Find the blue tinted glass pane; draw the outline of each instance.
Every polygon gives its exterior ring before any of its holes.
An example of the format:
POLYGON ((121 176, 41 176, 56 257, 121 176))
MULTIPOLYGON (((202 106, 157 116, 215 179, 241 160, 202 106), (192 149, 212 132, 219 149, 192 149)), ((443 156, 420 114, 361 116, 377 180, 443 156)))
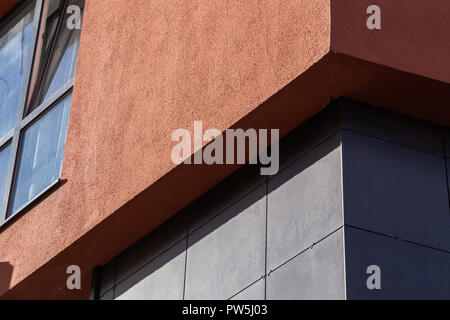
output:
POLYGON ((10 154, 10 146, 9 144, 6 148, 0 149, 0 208, 2 204, 3 193, 5 184, 5 182, 8 165, 10 154))
POLYGON ((69 0, 67 4, 67 8, 72 7, 79 8, 79 11, 66 14, 65 19, 61 28, 56 36, 56 41, 49 64, 46 71, 46 74, 42 89, 42 95, 38 102, 39 103, 33 107, 35 108, 44 101, 49 98, 71 79, 75 76, 81 29, 81 18, 84 8, 84 0, 69 0), (75 27, 74 18, 79 12, 79 25, 75 27), (66 22, 71 22, 71 28, 68 27, 66 22))
POLYGON ((30 47, 34 9, 34 5, 30 5, 7 25, 3 26, 0 32, 0 137, 9 131, 13 126, 16 119, 18 105, 25 73, 28 54, 30 47))
POLYGON ((78 45, 79 43, 78 40, 67 47, 55 72, 48 88, 41 102, 41 103, 50 97, 56 92, 73 77, 75 76, 75 71, 78 52, 78 45))
POLYGON ((17 173, 11 208, 12 213, 14 213, 39 195, 53 183, 59 179, 61 171, 67 128, 71 99, 71 95, 69 95, 24 132, 17 173))

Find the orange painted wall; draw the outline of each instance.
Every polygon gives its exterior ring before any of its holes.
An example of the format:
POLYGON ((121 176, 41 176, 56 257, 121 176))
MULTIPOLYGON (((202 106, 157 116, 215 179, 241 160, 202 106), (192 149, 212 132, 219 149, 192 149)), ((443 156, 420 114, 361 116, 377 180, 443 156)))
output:
POLYGON ((14 7, 14 5, 15 5, 21 1, 19 0, 2 0, 0 4, 0 17, 4 16, 10 9, 14 7))
MULTIPOLYGON (((105 1, 87 0, 62 176, 64 183, 26 213, 9 225, 0 235, 0 260, 12 264, 11 288, 19 283, 53 258, 120 207, 174 168, 170 156, 173 145, 170 139, 172 130, 179 128, 192 128, 194 120, 203 120, 205 126, 226 129, 251 111, 326 54, 330 43, 329 0, 263 1, 186 1, 110 0, 105 7, 105 1)), ((148 206, 147 215, 157 214, 158 208, 148 206)), ((175 191, 169 198, 179 197, 175 191)), ((188 185, 193 181, 179 181, 188 185)))
POLYGON ((362 59, 445 82, 450 83, 450 2, 446 0, 375 0, 332 0, 332 39, 331 48, 335 51, 362 59), (369 16, 365 10, 371 5, 378 5, 381 10, 381 30, 369 30, 366 26, 366 21, 369 16))
MULTIPOLYGON (((366 14, 341 5, 335 0, 275 0, 255 1, 109 0, 107 7, 104 0, 87 0, 62 176, 64 182, 0 233, 0 260, 11 274, 8 297, 54 297, 87 298, 92 267, 104 263, 208 189, 232 170, 223 166, 215 167, 174 166, 170 160, 172 130, 179 128, 192 129, 194 120, 202 120, 205 127, 224 130, 234 125, 281 128, 283 135, 324 107, 330 97, 345 96, 450 126, 448 107, 450 96, 447 67, 435 68, 432 59, 442 59, 441 52, 426 47, 420 31, 418 41, 411 41, 410 51, 376 51, 367 37, 380 45, 389 45, 397 39, 390 36, 367 35, 358 29, 366 14), (68 292, 65 288, 65 266, 79 263, 83 268, 83 292, 68 292), (345 32, 354 32, 355 42, 345 42, 345 32), (417 49, 425 58, 419 64, 415 57, 417 49)), ((414 35, 410 28, 397 27, 397 37, 414 35)), ((448 31, 439 29, 436 38, 441 40, 448 31)), ((422 28, 433 38, 434 26, 422 28)), ((450 4, 438 10, 444 15, 450 4)), ((0 283, 0 296, 7 290, 0 283)))

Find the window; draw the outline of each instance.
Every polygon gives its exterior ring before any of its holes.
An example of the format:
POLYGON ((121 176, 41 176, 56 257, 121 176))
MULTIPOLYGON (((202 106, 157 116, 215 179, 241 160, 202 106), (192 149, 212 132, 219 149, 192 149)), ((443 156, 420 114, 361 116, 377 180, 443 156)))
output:
POLYGON ((5 223, 59 181, 61 170, 75 73, 80 35, 81 17, 84 7, 84 0, 24 0, 6 17, 0 20, 0 226, 5 223))

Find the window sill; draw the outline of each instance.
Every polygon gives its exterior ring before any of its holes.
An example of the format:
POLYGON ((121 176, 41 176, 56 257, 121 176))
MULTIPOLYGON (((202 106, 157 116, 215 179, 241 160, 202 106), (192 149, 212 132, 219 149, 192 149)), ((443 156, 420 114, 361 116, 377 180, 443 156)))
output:
POLYGON ((25 213, 29 211, 49 196, 50 194, 61 186, 65 184, 67 180, 65 180, 58 178, 45 189, 40 193, 33 198, 20 208, 14 212, 0 224, 0 233, 4 231, 4 229, 8 227, 13 221, 21 217, 25 213))

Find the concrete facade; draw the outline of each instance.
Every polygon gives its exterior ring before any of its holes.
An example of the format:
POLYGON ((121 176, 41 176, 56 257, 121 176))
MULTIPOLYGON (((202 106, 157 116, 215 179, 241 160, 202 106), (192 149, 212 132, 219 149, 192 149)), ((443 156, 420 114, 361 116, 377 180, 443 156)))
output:
POLYGON ((259 176, 256 166, 246 166, 183 210, 168 222, 124 252, 102 268, 102 283, 100 291, 102 299, 355 299, 450 298, 450 217, 444 133, 446 128, 345 99, 333 102, 323 111, 282 140, 280 144, 281 168, 279 173, 266 179, 259 176), (381 270, 381 290, 368 290, 367 285, 367 267, 377 265, 381 270))
MULTIPOLYGON (((187 1, 111 0, 106 7, 103 1, 86 0, 78 61, 61 178, 61 182, 19 214, 0 230, 0 299, 88 299, 93 268, 103 265, 197 199, 237 170, 240 166, 177 166, 169 159, 173 145, 169 135, 177 128, 192 129, 194 120, 202 120, 205 126, 224 130, 230 128, 279 128, 282 138, 323 109, 331 98, 345 97, 442 125, 450 126, 450 100, 449 69, 450 43, 448 39, 450 2, 437 0, 431 5, 421 0, 378 0, 383 9, 383 29, 375 32, 365 27, 367 0, 308 0, 227 2, 198 0, 187 1), (67 290, 67 266, 77 264, 82 270, 82 290, 67 290)), ((310 203, 311 210, 323 204, 324 217, 315 217, 325 224, 306 237, 302 235, 302 227, 293 228, 288 235, 304 245, 332 229, 339 220, 334 211, 338 205, 337 184, 321 189, 327 181, 325 176, 313 186, 319 193, 331 192, 337 196, 328 203, 310 203)), ((274 203, 283 203, 283 194, 277 191, 279 186, 289 194, 314 174, 306 172, 289 181, 286 173, 266 183, 274 203)), ((299 250, 280 245, 275 229, 264 252, 268 265, 276 266, 299 250)), ((442 229, 434 237, 421 230, 417 235, 403 234, 398 235, 441 248, 444 240, 442 229)), ((307 140, 311 144, 322 141, 321 134, 341 125, 327 122, 314 128, 307 140)), ((230 199, 243 197, 237 188, 227 188, 224 182, 223 190, 211 198, 216 210, 222 212, 219 199, 224 191, 230 199)), ((413 154, 410 169, 436 155, 435 146, 426 146, 427 155, 413 154)), ((427 169, 431 174, 426 181, 433 184, 433 193, 439 188, 440 167, 433 164, 427 169)), ((0 19, 4 18, 22 0, 1 0, 0 19)), ((268 198, 267 228, 277 212, 289 207, 274 207, 268 198)), ((391 233, 368 218, 362 225, 391 233)), ((328 160, 316 166, 333 176, 328 160)), ((297 160, 295 153, 302 148, 294 143, 291 160, 297 160)), ((289 169, 293 175, 305 165, 299 164, 289 169)), ((279 229, 287 228, 287 221, 279 221, 279 229)), ((413 209, 414 215, 431 201, 413 209)), ((399 164, 394 161, 387 164, 394 170, 399 164)), ((199 217, 195 230, 205 222, 199 217)), ((426 133, 419 140, 427 144, 426 133)), ((437 221, 446 222, 439 212, 437 221)), ((380 214, 384 221, 395 222, 380 214)), ((241 286, 232 285, 230 292, 241 286)), ((354 224, 361 223, 355 216, 354 224)), ((151 256, 159 256, 157 250, 151 256)))

